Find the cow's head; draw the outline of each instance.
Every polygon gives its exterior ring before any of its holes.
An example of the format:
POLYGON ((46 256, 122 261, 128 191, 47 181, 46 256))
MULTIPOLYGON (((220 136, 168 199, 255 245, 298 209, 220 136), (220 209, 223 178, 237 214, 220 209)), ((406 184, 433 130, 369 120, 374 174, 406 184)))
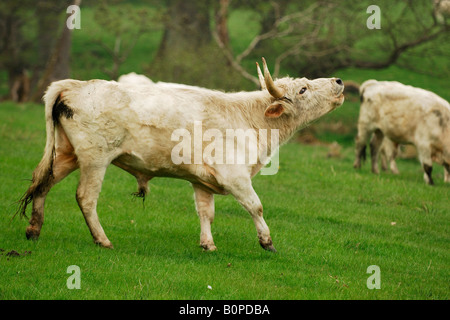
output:
POLYGON ((275 100, 265 109, 265 116, 268 118, 279 118, 284 115, 294 118, 299 125, 306 124, 317 119, 333 110, 342 104, 344 100, 344 94, 343 96, 344 86, 342 80, 338 78, 321 78, 313 80, 309 80, 306 78, 298 78, 294 79, 289 77, 283 78, 273 81, 264 58, 263 57, 264 77, 257 63, 257 69, 260 82, 262 89, 266 89, 275 100))

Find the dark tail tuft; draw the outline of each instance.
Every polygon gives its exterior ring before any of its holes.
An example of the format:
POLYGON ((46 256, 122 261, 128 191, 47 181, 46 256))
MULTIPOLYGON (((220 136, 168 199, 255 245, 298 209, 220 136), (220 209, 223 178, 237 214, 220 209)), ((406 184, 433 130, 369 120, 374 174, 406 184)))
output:
POLYGON ((138 198, 142 198, 144 208, 145 206, 145 200, 147 192, 147 188, 143 187, 139 187, 137 192, 132 193, 132 195, 138 198))
POLYGON ((31 185, 28 189, 22 196, 17 203, 18 203, 18 208, 15 213, 12 219, 14 219, 18 214, 22 218, 29 218, 26 214, 26 210, 28 206, 33 200, 35 196, 47 192, 53 178, 53 173, 52 166, 53 168, 54 149, 52 153, 52 158, 47 168, 42 168, 42 163, 40 163, 33 173, 33 177, 31 185))
POLYGON ((28 205, 32 202, 33 198, 33 193, 30 193, 30 189, 28 190, 27 190, 17 202, 18 203, 18 207, 16 211, 11 220, 12 220, 18 215, 21 217, 19 218, 24 218, 24 217, 28 219, 28 217, 26 214, 26 209, 28 205))

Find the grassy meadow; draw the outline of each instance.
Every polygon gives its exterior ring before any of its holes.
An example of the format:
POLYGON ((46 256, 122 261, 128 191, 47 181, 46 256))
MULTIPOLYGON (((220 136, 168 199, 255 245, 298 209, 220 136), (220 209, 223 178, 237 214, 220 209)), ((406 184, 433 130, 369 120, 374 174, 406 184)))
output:
POLYGON ((2 103, 0 107, 0 172, 2 182, 0 186, 0 249, 0 299, 449 299, 449 185, 443 184, 443 168, 435 168, 435 188, 424 184, 420 167, 415 160, 398 160, 400 176, 384 173, 374 177, 367 164, 359 173, 352 168, 353 147, 344 147, 340 158, 327 158, 328 147, 300 145, 294 140, 281 148, 279 173, 272 176, 255 176, 254 187, 261 199, 277 253, 267 252, 260 248, 251 218, 231 196, 216 196, 216 217, 213 227, 213 235, 219 251, 210 253, 202 251, 198 245, 200 228, 193 200, 193 191, 187 182, 171 179, 155 179, 150 182, 150 193, 144 204, 130 195, 137 187, 132 176, 113 166, 108 169, 98 206, 100 220, 115 249, 109 250, 95 246, 75 199, 75 194, 79 173, 75 172, 52 189, 47 199, 45 221, 39 242, 25 240, 26 219, 11 219, 15 211, 15 202, 27 188, 31 173, 41 156, 45 140, 43 109, 41 105, 2 103), (372 265, 380 266, 381 273, 381 289, 368 290, 366 269, 372 265), (81 290, 68 290, 66 284, 68 278, 67 267, 78 265, 81 271, 81 290), (22 256, 7 256, 13 249, 22 256))
MULTIPOLYGON (((260 247, 251 216, 230 196, 215 196, 216 213, 212 231, 217 248, 217 252, 203 252, 199 245, 200 223, 195 211, 192 188, 188 182, 172 179, 154 179, 150 181, 150 192, 144 203, 131 195, 136 189, 136 181, 131 175, 113 166, 108 169, 98 203, 99 218, 107 235, 114 245, 113 251, 95 246, 75 198, 79 172, 74 172, 50 191, 45 206, 45 220, 39 241, 29 241, 24 237, 28 219, 12 218, 16 209, 16 202, 26 190, 33 170, 41 158, 45 142, 44 108, 39 104, 0 102, 0 300, 14 299, 217 299, 221 300, 260 299, 288 300, 295 299, 431 299, 448 300, 450 296, 450 185, 443 182, 443 167, 434 164, 434 188, 424 184, 422 168, 415 159, 397 159, 400 175, 383 172, 378 176, 371 174, 369 162, 358 172, 353 169, 354 152, 353 145, 359 108, 358 99, 349 97, 340 108, 310 126, 321 144, 308 145, 300 144, 297 136, 280 149, 280 171, 274 176, 256 176, 253 183, 264 207, 264 213, 277 253, 266 252, 260 247), (81 290, 69 290, 67 267, 77 265, 81 272, 81 290), (366 271, 372 264, 380 267, 381 289, 368 289, 367 281, 371 274, 366 271), (336 141, 343 147, 337 157, 327 157, 330 142, 336 141)), ((449 100, 448 79, 419 74, 395 66, 382 70, 343 70, 335 76, 359 82, 369 79, 394 80, 429 89, 449 100)), ((85 79, 105 77, 98 70, 99 59, 91 59, 83 49, 88 45, 92 12, 86 9, 83 14, 83 27, 73 38, 73 78, 85 79)), ((144 38, 121 69, 122 73, 142 72, 159 42, 160 32, 153 37, 144 38)), ((239 35, 243 22, 251 30, 255 20, 246 21, 239 15, 230 17, 230 38, 242 40, 232 45, 243 49, 251 34, 239 35)))

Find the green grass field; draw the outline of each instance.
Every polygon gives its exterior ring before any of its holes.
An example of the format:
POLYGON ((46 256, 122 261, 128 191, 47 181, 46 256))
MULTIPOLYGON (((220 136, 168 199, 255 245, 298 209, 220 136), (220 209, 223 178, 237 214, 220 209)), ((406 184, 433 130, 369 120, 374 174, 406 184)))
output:
POLYGON ((277 253, 267 252, 260 248, 251 218, 232 197, 216 196, 216 218, 212 228, 218 252, 203 252, 198 245, 200 228, 193 201, 193 191, 187 182, 171 179, 155 179, 150 182, 151 191, 144 204, 130 195, 136 189, 135 178, 115 167, 109 167, 98 204, 99 215, 105 231, 115 246, 114 251, 96 247, 74 198, 79 172, 74 173, 52 189, 47 199, 45 223, 39 241, 25 240, 26 219, 11 219, 15 211, 15 202, 27 188, 32 171, 41 158, 46 135, 42 105, 2 103, 0 107, 0 172, 1 176, 0 193, 0 249, 0 299, 356 299, 449 299, 449 185, 443 184, 443 168, 435 166, 435 188, 424 185, 420 165, 415 161, 398 160, 400 176, 384 173, 374 177, 367 164, 359 173, 352 168, 353 150, 351 146, 344 148, 341 158, 326 158, 327 148, 290 143, 282 147, 280 154, 280 171, 275 175, 254 177, 254 186, 262 201, 277 253), (81 273, 81 290, 68 290, 66 283, 70 275, 66 269, 72 265, 80 266, 81 273), (380 266, 381 289, 368 290, 366 283, 368 278, 367 268, 372 265, 380 266), (7 256, 13 249, 23 256, 7 256))
MULTIPOLYGON (((203 252, 199 245, 200 224, 196 215, 192 188, 188 182, 171 179, 152 179, 145 204, 130 195, 137 190, 134 177, 113 166, 108 169, 98 203, 99 216, 106 233, 115 248, 110 250, 95 246, 75 198, 79 172, 75 172, 52 189, 46 201, 45 221, 39 241, 29 241, 24 237, 28 219, 12 218, 16 209, 16 202, 27 189, 32 172, 41 158, 45 143, 45 126, 43 105, 0 102, 0 299, 218 299, 223 300, 258 299, 435 299, 448 300, 450 296, 450 185, 443 182, 443 168, 435 164, 433 174, 436 187, 424 185, 422 168, 416 160, 397 160, 400 176, 383 172, 377 176, 372 174, 367 162, 359 172, 353 169, 353 145, 360 102, 348 99, 342 107, 310 126, 318 139, 328 143, 336 141, 343 147, 339 158, 327 158, 327 146, 301 145, 294 139, 280 149, 280 171, 274 176, 255 176, 253 184, 264 206, 264 215, 278 253, 267 252, 260 248, 251 216, 230 196, 215 196, 216 216, 212 229, 218 252, 203 252), (81 272, 81 290, 69 290, 67 267, 77 265, 81 272), (368 267, 373 265, 380 267, 381 288, 371 290, 367 288, 368 267), (339 131, 333 128, 336 123, 341 124, 339 131), (20 256, 9 255, 14 249, 20 256)), ((99 69, 111 62, 104 52, 91 44, 96 36, 108 38, 108 32, 95 25, 92 8, 86 7, 83 11, 82 29, 73 32, 72 75, 76 79, 107 78, 99 69)), ((394 80, 431 90, 449 101, 448 78, 435 78, 393 66, 382 71, 347 69, 331 75, 359 82, 369 79, 394 80)), ((142 36, 130 57, 121 67, 121 73, 142 72, 148 66, 159 44, 161 30, 150 35, 142 36)), ((230 33, 235 52, 241 52, 257 32, 258 24, 250 11, 240 11, 230 16, 230 33)), ((248 70, 254 69, 254 61, 243 61, 248 70)), ((0 92, 6 91, 6 80, 0 84, 0 92)), ((4 73, 0 72, 0 79, 7 80, 4 73)))

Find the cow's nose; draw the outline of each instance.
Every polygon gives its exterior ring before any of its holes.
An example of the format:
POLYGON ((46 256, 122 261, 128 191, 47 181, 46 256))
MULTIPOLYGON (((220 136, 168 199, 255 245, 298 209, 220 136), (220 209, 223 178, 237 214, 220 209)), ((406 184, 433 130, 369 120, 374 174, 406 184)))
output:
POLYGON ((338 78, 335 80, 337 84, 342 86, 343 85, 343 81, 339 78, 338 78))

